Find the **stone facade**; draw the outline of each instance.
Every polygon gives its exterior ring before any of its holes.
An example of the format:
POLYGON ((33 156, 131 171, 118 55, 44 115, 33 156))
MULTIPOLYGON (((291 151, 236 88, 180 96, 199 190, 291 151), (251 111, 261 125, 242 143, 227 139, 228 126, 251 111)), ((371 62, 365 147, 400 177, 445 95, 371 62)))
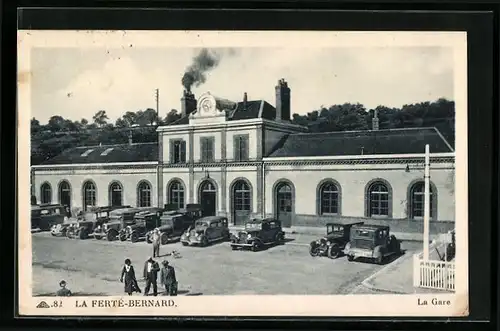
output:
MULTIPOLYGON (((39 202, 67 203, 69 198, 72 208, 84 208, 88 203, 100 206, 115 204, 161 206, 174 203, 180 207, 190 203, 201 203, 207 214, 226 215, 232 224, 241 224, 254 215, 280 218, 285 226, 322 226, 329 221, 344 221, 370 219, 370 223, 388 224, 402 231, 421 231, 423 167, 423 149, 408 142, 431 143, 436 146, 431 156, 431 232, 442 231, 452 228, 455 217, 454 184, 454 152, 434 128, 419 136, 419 130, 377 132, 377 139, 402 139, 401 135, 409 135, 400 147, 388 142, 395 152, 369 153, 375 147, 368 147, 371 138, 365 133, 336 137, 339 133, 322 136, 307 135, 307 128, 291 124, 286 118, 287 110, 281 112, 280 118, 266 118, 265 114, 273 111, 265 101, 247 101, 236 103, 217 98, 208 93, 201 96, 196 110, 188 113, 179 123, 158 128, 157 153, 146 161, 137 161, 132 154, 127 162, 115 162, 112 151, 83 164, 59 159, 56 164, 49 162, 32 168, 33 193, 39 202), (317 147, 318 138, 324 145, 320 149, 327 155, 309 156, 310 150, 317 147), (359 146, 346 146, 346 140, 353 145, 359 140, 359 146), (304 147, 302 151, 296 151, 301 143, 304 147), (241 118, 234 120, 238 111, 241 118)), ((141 146, 118 146, 123 151, 140 151, 141 146)), ((86 148, 80 147, 74 151, 79 158, 86 148)))

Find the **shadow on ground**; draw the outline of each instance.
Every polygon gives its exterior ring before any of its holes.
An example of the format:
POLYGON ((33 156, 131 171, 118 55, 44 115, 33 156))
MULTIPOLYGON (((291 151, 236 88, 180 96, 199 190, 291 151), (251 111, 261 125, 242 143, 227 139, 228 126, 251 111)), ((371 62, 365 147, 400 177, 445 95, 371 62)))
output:
MULTIPOLYGON (((104 296, 109 296, 108 294, 104 293, 95 293, 79 292, 75 292, 70 296, 75 297, 81 297, 104 296)), ((34 295, 32 296, 36 297, 57 297, 56 293, 43 293, 34 295)))
MULTIPOLYGON (((381 265, 387 265, 391 263, 400 258, 406 254, 406 250, 401 249, 401 254, 395 254, 388 257, 384 258, 381 265)), ((359 257, 354 260, 354 261, 351 262, 360 262, 373 264, 377 264, 375 260, 373 259, 361 257, 359 257)))

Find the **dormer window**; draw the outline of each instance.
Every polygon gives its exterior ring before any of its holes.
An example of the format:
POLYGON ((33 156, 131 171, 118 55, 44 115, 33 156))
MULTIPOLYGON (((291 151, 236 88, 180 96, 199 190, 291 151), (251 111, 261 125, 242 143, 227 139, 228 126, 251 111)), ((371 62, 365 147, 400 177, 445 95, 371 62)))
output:
POLYGON ((94 149, 88 149, 90 150, 86 150, 85 152, 81 154, 81 157, 85 157, 89 155, 90 153, 94 151, 94 149))
POLYGON ((109 154, 114 148, 109 148, 107 149, 99 155, 104 156, 105 156, 109 154))

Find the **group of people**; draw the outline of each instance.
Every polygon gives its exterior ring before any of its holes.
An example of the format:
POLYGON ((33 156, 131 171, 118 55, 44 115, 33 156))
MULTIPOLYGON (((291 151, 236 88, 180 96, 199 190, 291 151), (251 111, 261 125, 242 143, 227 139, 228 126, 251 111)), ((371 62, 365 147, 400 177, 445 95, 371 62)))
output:
MULTIPOLYGON (((160 273, 160 283, 165 289, 165 294, 171 296, 177 295, 177 281, 174 268, 170 266, 168 260, 163 260, 161 269, 157 261, 156 261, 151 257, 144 263, 143 277, 146 282, 146 285, 144 291, 144 295, 148 295, 152 286, 154 296, 158 296, 158 273, 160 273)), ((136 278, 134 269, 131 263, 130 259, 126 259, 121 274, 120 281, 124 283, 124 289, 127 294, 130 295, 135 292, 142 293, 136 278)))

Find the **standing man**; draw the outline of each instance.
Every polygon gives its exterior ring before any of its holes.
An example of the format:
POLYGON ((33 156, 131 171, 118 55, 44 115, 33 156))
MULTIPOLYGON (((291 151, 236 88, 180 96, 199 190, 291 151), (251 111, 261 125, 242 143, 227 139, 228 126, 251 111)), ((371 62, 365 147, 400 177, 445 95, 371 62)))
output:
POLYGON ((161 283, 164 287, 166 292, 166 295, 171 296, 173 296, 177 295, 177 282, 175 273, 175 269, 171 266, 170 266, 168 261, 164 260, 162 264, 163 264, 160 275, 160 279, 161 283))
POLYGON ((157 297, 157 277, 158 273, 160 270, 158 263, 154 261, 152 257, 151 257, 145 262, 144 269, 144 278, 146 281, 146 285, 144 293, 145 296, 147 296, 149 292, 152 283, 153 287, 153 295, 157 297))
POLYGON ((160 249, 161 237, 160 232, 158 228, 155 228, 153 231, 152 239, 153 249, 153 257, 160 257, 160 249))

